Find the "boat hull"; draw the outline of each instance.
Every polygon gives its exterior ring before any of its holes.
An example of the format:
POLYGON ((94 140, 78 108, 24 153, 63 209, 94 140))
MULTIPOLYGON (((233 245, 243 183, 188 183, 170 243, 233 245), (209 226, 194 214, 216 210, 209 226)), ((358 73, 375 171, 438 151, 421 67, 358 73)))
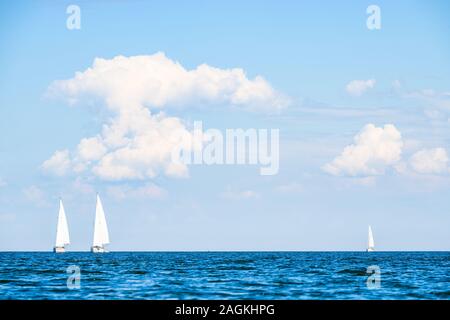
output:
POLYGON ((65 248, 63 247, 54 247, 53 250, 54 253, 63 253, 65 252, 65 248))
POLYGON ((98 246, 94 246, 92 247, 91 248, 91 252, 94 253, 105 253, 109 252, 104 248, 106 247, 98 246))
POLYGON ((365 251, 369 252, 373 252, 376 250, 373 248, 369 248, 365 251))

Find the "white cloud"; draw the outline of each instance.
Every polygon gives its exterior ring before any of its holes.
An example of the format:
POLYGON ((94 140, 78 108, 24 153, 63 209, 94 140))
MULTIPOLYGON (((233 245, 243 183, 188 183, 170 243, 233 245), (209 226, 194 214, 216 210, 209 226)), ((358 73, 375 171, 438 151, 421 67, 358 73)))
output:
POLYGON ((369 89, 373 88, 375 86, 376 80, 374 79, 370 79, 368 80, 355 80, 351 81, 347 84, 345 90, 346 88, 347 93, 353 96, 360 96, 364 93, 369 89))
POLYGON ((73 79, 55 81, 49 89, 49 94, 64 95, 70 102, 75 103, 84 95, 90 95, 104 99, 109 108, 120 111, 129 110, 134 107, 144 105, 152 109, 157 108, 193 106, 204 104, 230 104, 246 109, 268 111, 277 111, 287 106, 288 99, 273 89, 269 83, 261 76, 257 76, 253 79, 247 78, 244 70, 239 68, 227 69, 222 69, 203 64, 191 70, 185 69, 181 64, 166 57, 164 53, 160 52, 152 55, 130 56, 132 57, 118 56, 111 59, 95 58, 93 66, 82 72, 77 72, 73 79))
MULTIPOLYGON (((129 115, 116 117, 109 124, 105 125, 101 137, 101 143, 107 147, 107 151, 97 161, 93 161, 92 172, 100 178, 112 180, 153 178, 161 171, 170 176, 180 177, 188 175, 187 165, 172 162, 172 150, 176 148, 187 150, 191 150, 192 146, 182 136, 191 134, 180 119, 160 114, 153 116, 147 109, 143 108, 129 115)), ((89 166, 90 162, 83 165, 89 166)))
POLYGON ((176 164, 171 161, 171 151, 176 148, 190 151, 192 146, 182 136, 191 134, 179 118, 167 117, 162 114, 151 115, 148 109, 143 108, 126 115, 118 115, 114 117, 104 126, 101 134, 95 137, 82 139, 72 157, 73 170, 78 173, 89 170, 97 176, 107 180, 140 179, 153 178, 161 171, 170 176, 182 177, 188 174, 187 167, 183 164, 176 164))
POLYGON ((77 72, 72 79, 55 81, 49 88, 49 93, 67 98, 72 104, 91 96, 101 100, 110 112, 101 132, 95 136, 82 139, 74 152, 58 151, 41 166, 45 169, 61 175, 67 172, 69 168, 77 173, 88 171, 105 180, 146 179, 154 177, 162 172, 168 176, 183 177, 189 175, 186 165, 172 162, 171 154, 174 149, 190 151, 203 143, 194 139, 192 144, 185 137, 192 134, 180 118, 166 116, 163 112, 153 114, 150 110, 163 108, 201 105, 228 104, 249 110, 279 111, 287 105, 287 99, 277 92, 260 76, 249 80, 242 69, 219 69, 203 64, 192 70, 187 70, 178 63, 169 59, 161 52, 153 55, 128 57, 118 56, 110 60, 97 58, 94 62, 93 66, 82 72, 77 72))
POLYGON ((345 147, 342 153, 331 162, 325 165, 322 169, 327 173, 338 176, 371 176, 383 174, 388 167, 393 166, 400 161, 403 144, 401 134, 394 125, 387 124, 383 127, 377 127, 372 124, 367 124, 354 138, 354 144, 345 147))
POLYGON ((251 190, 235 191, 234 191, 229 188, 228 189, 220 194, 220 195, 223 199, 234 200, 253 199, 258 198, 261 196, 256 192, 251 190))
POLYGON ((107 151, 106 147, 103 145, 102 140, 100 137, 91 137, 93 138, 88 138, 82 139, 78 145, 77 150, 79 157, 83 160, 89 161, 96 160, 100 159, 107 151))
POLYGON ((69 169, 71 165, 71 161, 69 155, 69 151, 67 150, 63 150, 61 151, 57 151, 47 160, 42 164, 42 168, 46 171, 53 173, 59 176, 61 176, 65 174, 69 169))
POLYGON ((134 188, 127 185, 109 187, 107 190, 108 194, 109 194, 117 200, 122 200, 128 198, 152 198, 154 199, 159 198, 159 199, 167 197, 168 193, 165 189, 156 185, 152 183, 149 183, 140 187, 134 188))
POLYGON ((410 159, 410 165, 413 170, 418 173, 423 174, 440 174, 449 173, 449 169, 448 165, 449 159, 446 150, 442 148, 435 148, 433 149, 424 149, 414 153, 410 159))

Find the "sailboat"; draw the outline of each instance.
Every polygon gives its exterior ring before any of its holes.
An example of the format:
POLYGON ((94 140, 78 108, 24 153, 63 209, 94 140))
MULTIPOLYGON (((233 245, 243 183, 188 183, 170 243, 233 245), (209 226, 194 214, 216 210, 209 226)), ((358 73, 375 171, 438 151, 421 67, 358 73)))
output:
POLYGON ((70 244, 69 234, 67 221, 63 204, 62 200, 60 198, 59 205, 59 211, 57 227, 56 238, 55 245, 53 251, 56 253, 61 253, 65 252, 65 246, 70 244))
POLYGON ((95 220, 94 227, 94 233, 93 244, 91 248, 91 252, 96 253, 103 253, 107 252, 105 245, 109 244, 109 236, 106 222, 105 215, 101 201, 99 196, 97 193, 96 208, 95 220))
POLYGON ((371 252, 375 251, 375 248, 373 235, 372 230, 370 225, 369 224, 368 231, 368 245, 367 252, 371 252))

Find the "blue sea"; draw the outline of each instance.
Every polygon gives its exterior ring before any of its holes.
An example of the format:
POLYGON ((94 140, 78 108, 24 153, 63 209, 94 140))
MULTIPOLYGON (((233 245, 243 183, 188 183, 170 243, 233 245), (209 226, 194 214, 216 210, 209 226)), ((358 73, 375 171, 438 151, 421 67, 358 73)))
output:
POLYGON ((0 256, 0 299, 450 299, 450 252, 376 252, 372 253, 358 252, 115 252, 104 254, 73 252, 58 254, 39 252, 2 252, 0 256))

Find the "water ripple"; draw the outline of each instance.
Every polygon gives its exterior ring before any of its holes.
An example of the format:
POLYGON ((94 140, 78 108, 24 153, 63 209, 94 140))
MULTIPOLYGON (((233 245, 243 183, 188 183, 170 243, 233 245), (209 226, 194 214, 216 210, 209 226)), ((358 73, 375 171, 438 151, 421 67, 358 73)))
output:
POLYGON ((0 254, 0 299, 450 299, 450 252, 377 252, 368 254, 361 252, 157 252, 110 253, 103 255, 94 255, 90 253, 68 253, 57 255, 50 253, 21 253, 5 252, 0 254), (381 271, 381 283, 377 289, 367 288, 367 266, 378 265, 381 271), (72 265, 78 266, 81 271, 80 289, 68 289, 67 283, 69 275, 65 269, 72 265))

